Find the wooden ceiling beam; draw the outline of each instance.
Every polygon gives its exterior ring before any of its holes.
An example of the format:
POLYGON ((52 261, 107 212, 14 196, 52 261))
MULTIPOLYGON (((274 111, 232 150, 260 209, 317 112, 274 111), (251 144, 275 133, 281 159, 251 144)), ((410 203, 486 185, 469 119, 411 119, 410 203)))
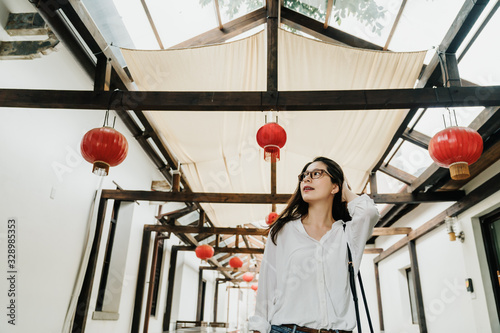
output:
MULTIPOLYGON (((145 225, 145 231, 168 232, 184 235, 196 233, 237 235, 267 235, 270 229, 256 229, 224 227, 205 227, 201 228, 197 227, 184 226, 177 224, 175 225, 145 225)), ((373 235, 379 236, 382 235, 389 235, 408 234, 413 229, 405 227, 399 228, 374 228, 373 235)), ((236 248, 234 242, 225 247, 215 246, 216 253, 227 251, 234 253, 244 253, 248 254, 253 253, 262 253, 260 252, 251 252, 254 250, 258 250, 262 248, 236 248)), ((194 251, 198 245, 197 241, 195 245, 183 248, 183 250, 194 251)))
POLYGON ((374 230, 372 234, 372 236, 381 236, 396 235, 400 235, 404 234, 405 235, 409 234, 412 230, 412 228, 408 227, 387 228, 383 228, 377 227, 378 228, 374 228, 374 230))
POLYGON ((266 8, 261 8, 234 20, 225 23, 222 30, 218 27, 171 47, 170 49, 175 49, 222 43, 245 32, 265 23, 266 21, 266 8))
MULTIPOLYGON (((273 204, 271 203, 282 204, 287 203, 291 195, 289 194, 257 194, 235 193, 205 193, 183 192, 166 192, 144 191, 116 190, 102 190, 102 198, 126 201, 134 201, 138 200, 149 201, 179 202, 214 203, 225 203, 229 204, 233 203, 256 204, 273 204)), ((417 203, 432 202, 455 201, 463 197, 464 193, 461 191, 450 191, 448 192, 424 193, 406 193, 384 194, 369 194, 376 203, 417 203)))
POLYGON ((339 43, 354 47, 375 50, 382 50, 382 47, 334 28, 329 26, 325 29, 323 23, 308 17, 285 7, 281 7, 281 23, 285 24, 290 27, 311 35, 321 40, 337 43, 339 43))
MULTIPOLYGON (((263 254, 264 250, 264 248, 245 248, 225 247, 214 247, 215 254, 221 253, 240 254, 263 254)), ((181 246, 180 245, 179 250, 186 251, 194 251, 196 250, 196 246, 181 246)))
POLYGON ((486 86, 484 87, 465 87, 405 89, 343 90, 321 91, 281 91, 278 96, 273 92, 175 92, 141 91, 98 91, 10 89, 0 89, 0 99, 2 107, 45 109, 107 110, 111 103, 114 110, 134 110, 211 111, 268 111, 277 109, 289 111, 305 111, 320 110, 329 111, 397 109, 420 107, 436 108, 443 107, 500 106, 500 86, 486 86))
POLYGON ((246 269, 235 269, 227 267, 222 267, 204 266, 200 266, 199 269, 202 270, 215 270, 219 271, 238 272, 244 272, 242 273, 249 272, 253 272, 253 271, 246 269))
POLYGON ((161 214, 156 217, 158 219, 166 218, 167 219, 178 219, 196 210, 196 208, 193 204, 193 206, 188 206, 181 209, 176 210, 161 214))
POLYGON ((415 130, 411 130, 410 128, 407 128, 402 135, 402 138, 407 141, 412 143, 422 148, 427 150, 431 138, 428 136, 415 130))
POLYGON ((365 248, 364 250, 364 254, 379 254, 383 252, 383 248, 365 248))

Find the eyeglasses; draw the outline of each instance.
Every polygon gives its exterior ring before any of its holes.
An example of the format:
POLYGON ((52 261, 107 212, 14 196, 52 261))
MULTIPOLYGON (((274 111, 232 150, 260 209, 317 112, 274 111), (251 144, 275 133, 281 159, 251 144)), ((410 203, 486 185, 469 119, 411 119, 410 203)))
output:
POLYGON ((317 179, 321 178, 325 174, 333 178, 334 177, 325 170, 319 169, 315 169, 311 171, 305 171, 298 175, 298 179, 300 183, 301 182, 308 176, 312 179, 317 179))

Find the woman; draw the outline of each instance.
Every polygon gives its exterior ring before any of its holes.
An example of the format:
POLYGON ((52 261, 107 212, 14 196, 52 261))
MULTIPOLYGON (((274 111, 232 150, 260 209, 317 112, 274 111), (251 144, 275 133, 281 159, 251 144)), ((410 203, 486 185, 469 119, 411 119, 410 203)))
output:
POLYGON ((249 318, 249 329, 261 333, 305 333, 348 332, 356 326, 355 311, 349 283, 347 243, 352 254, 355 274, 357 274, 366 241, 371 235, 379 215, 374 203, 367 195, 358 196, 349 189, 340 166, 329 158, 319 157, 306 164, 299 176, 299 183, 286 208, 272 227, 261 265, 255 315, 249 318))

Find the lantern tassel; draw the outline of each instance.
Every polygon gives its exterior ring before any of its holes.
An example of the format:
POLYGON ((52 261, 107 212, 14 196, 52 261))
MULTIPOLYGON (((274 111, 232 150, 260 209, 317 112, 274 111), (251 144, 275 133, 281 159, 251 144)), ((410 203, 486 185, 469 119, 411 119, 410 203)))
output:
POLYGON ((110 165, 109 164, 102 161, 95 161, 93 164, 93 168, 92 172, 97 175, 100 176, 107 176, 109 172, 110 165))
POLYGON ((264 157, 265 161, 270 161, 273 163, 274 163, 280 160, 280 147, 275 145, 268 145, 264 147, 264 157))
POLYGON ((459 162, 451 164, 449 168, 451 177, 454 180, 461 180, 469 178, 470 176, 469 168, 467 163, 465 162, 459 162))

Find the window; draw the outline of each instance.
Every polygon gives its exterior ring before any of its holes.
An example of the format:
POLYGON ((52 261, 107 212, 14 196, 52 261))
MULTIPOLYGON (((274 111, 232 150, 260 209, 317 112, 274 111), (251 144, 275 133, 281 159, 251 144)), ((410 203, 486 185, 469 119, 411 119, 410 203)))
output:
POLYGON ((410 303, 411 316, 412 320, 412 324, 418 324, 418 316, 417 307, 416 296, 414 286, 414 280, 413 275, 411 271, 411 268, 407 268, 406 271, 406 276, 408 284, 408 288, 410 303))
POLYGON ((115 201, 113 205, 109 207, 110 213, 109 227, 105 224, 109 231, 103 257, 101 276, 95 275, 98 280, 97 297, 95 310, 92 316, 93 320, 118 320, 119 316, 119 310, 122 293, 123 288, 130 284, 130 278, 126 278, 127 256, 135 207, 136 202, 121 202, 115 201))
POLYGON ((120 205, 120 201, 115 201, 113 207, 109 228, 108 238, 106 248, 101 277, 98 292, 98 294, 95 311, 103 311, 103 306, 110 266, 113 246, 115 236, 118 213, 120 205))

